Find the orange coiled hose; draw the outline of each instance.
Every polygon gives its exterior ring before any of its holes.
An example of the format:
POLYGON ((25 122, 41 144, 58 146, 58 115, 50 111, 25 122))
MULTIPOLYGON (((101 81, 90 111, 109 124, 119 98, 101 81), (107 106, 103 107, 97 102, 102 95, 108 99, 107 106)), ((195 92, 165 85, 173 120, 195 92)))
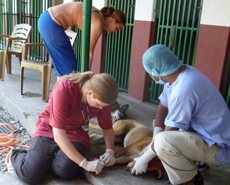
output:
POLYGON ((9 161, 9 159, 12 149, 18 146, 19 147, 28 149, 30 147, 23 145, 19 145, 20 140, 15 138, 12 138, 14 131, 14 130, 13 126, 7 123, 2 123, 1 125, 0 123, 0 127, 5 125, 11 128, 11 133, 9 134, 4 133, 0 133, 0 144, 1 150, 0 148, 0 153, 3 153, 9 151, 7 155, 6 154, 5 163, 7 165, 9 161))

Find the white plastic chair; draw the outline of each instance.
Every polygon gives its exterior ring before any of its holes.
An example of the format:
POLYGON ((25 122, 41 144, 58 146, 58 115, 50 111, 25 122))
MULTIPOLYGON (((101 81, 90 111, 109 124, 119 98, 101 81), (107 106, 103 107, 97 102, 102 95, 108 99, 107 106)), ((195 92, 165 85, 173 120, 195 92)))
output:
POLYGON ((5 37, 6 39, 6 43, 5 50, 0 50, 0 79, 4 80, 5 66, 6 65, 8 75, 9 74, 11 74, 11 56, 14 55, 19 58, 19 63, 21 62, 22 58, 22 45, 26 42, 28 41, 29 33, 30 35, 31 26, 27 24, 17 24, 16 26, 15 24, 13 31, 11 35, 0 35, 0 37, 5 37), (11 42, 11 47, 9 47, 10 45, 11 42))

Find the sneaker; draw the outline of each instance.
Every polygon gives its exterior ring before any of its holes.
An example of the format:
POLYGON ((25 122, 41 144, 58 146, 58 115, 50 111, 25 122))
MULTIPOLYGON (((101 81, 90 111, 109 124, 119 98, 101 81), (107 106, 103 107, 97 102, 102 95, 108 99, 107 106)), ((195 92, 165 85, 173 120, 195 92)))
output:
MULTIPOLYGON (((201 177, 199 170, 197 174, 192 180, 191 180, 187 182, 180 184, 181 185, 204 185, 204 182, 202 176, 201 177)), ((169 182, 168 185, 173 185, 173 184, 169 182)))

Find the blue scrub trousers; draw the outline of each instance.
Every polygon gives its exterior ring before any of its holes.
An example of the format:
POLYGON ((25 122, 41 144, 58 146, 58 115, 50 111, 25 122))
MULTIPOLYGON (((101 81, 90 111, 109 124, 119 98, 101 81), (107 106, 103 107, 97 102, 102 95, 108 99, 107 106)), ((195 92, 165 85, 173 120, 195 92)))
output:
POLYGON ((39 18, 38 23, 38 28, 41 35, 42 39, 51 58, 55 69, 56 69, 56 76, 60 76, 67 75, 76 71, 77 71, 77 60, 75 56, 74 51, 71 45, 69 38, 65 33, 65 29, 54 21, 52 19, 48 11, 44 11, 39 18))

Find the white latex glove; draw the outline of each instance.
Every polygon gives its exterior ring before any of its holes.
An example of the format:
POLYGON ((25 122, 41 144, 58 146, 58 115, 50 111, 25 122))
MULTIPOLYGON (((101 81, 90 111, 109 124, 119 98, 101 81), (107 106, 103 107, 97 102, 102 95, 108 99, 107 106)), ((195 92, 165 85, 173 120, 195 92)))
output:
POLYGON ((106 152, 102 155, 100 156, 100 160, 104 162, 106 167, 114 165, 115 163, 114 151, 110 149, 106 149, 106 152))
POLYGON ((163 128, 159 127, 154 127, 153 140, 155 140, 156 135, 159 133, 164 131, 163 128))
POLYGON ((96 172, 96 174, 100 173, 102 170, 104 166, 104 162, 101 161, 97 159, 97 160, 92 161, 88 161, 85 159, 78 165, 80 166, 86 170, 87 171, 92 172, 96 172))
POLYGON ((151 142, 146 148, 142 150, 141 154, 142 156, 144 152, 145 153, 151 146, 152 148, 152 144, 154 143, 155 138, 157 134, 163 131, 163 128, 159 127, 154 127, 154 129, 153 138, 151 142))
POLYGON ((138 175, 146 172, 147 170, 148 165, 149 161, 151 161, 156 155, 151 148, 151 146, 143 155, 139 157, 134 159, 136 162, 131 172, 131 174, 133 174, 138 175))

